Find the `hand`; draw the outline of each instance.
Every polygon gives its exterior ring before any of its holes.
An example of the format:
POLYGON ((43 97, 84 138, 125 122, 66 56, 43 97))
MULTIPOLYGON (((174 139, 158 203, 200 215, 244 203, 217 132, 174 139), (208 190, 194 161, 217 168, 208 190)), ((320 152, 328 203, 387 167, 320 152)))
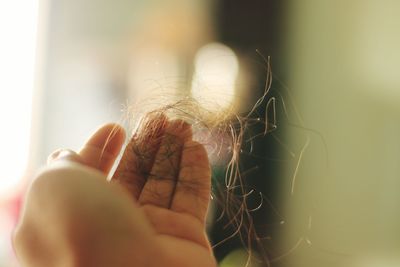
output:
POLYGON ((39 175, 29 190, 21 222, 16 231, 14 240, 16 251, 22 262, 28 266, 199 266, 216 266, 205 232, 205 217, 209 201, 210 179, 210 171, 206 153, 203 146, 191 140, 190 126, 180 121, 169 121, 162 115, 149 120, 146 124, 148 129, 157 129, 147 134, 133 137, 129 143, 111 182, 107 182, 105 176, 109 171, 119 152, 125 137, 122 129, 115 125, 106 125, 91 137, 79 154, 64 151, 53 154, 53 163, 39 175))

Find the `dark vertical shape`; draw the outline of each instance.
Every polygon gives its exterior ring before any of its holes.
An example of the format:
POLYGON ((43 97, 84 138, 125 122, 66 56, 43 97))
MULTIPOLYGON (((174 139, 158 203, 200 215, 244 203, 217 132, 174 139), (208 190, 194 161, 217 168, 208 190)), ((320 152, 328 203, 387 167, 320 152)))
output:
MULTIPOLYGON (((283 58, 281 50, 283 47, 281 42, 285 26, 283 18, 284 6, 283 1, 275 0, 219 0, 216 6, 215 15, 216 30, 218 41, 231 47, 249 62, 253 62, 254 78, 257 82, 256 88, 252 88, 252 92, 262 95, 265 88, 265 81, 267 77, 266 64, 257 51, 266 57, 270 56, 274 74, 283 77, 284 72, 279 64, 283 58)), ((241 156, 241 170, 245 172, 257 166, 255 170, 249 172, 244 177, 249 189, 254 188, 263 193, 267 200, 259 211, 252 213, 257 232, 262 236, 274 235, 281 219, 273 209, 281 209, 277 204, 279 188, 279 171, 285 163, 278 160, 282 154, 282 147, 270 133, 265 137, 255 138, 252 152, 248 154, 244 152, 241 156), (275 208, 271 207, 268 202, 274 203, 275 208)), ((242 240, 237 236, 215 248, 215 255, 219 261, 230 251, 243 246, 242 240)), ((234 229, 224 228, 228 221, 225 218, 220 221, 216 222, 211 233, 213 244, 223 239, 231 233, 234 229)), ((268 98, 273 96, 277 98, 277 112, 278 128, 281 114, 278 91, 279 83, 274 81, 271 92, 268 98)), ((259 123, 248 127, 245 139, 255 134, 264 132, 264 125, 259 123)), ((263 121, 265 119, 267 98, 264 103, 257 110, 254 118, 260 117, 263 121)), ((250 209, 258 206, 260 199, 256 193, 248 202, 250 209)), ((273 251, 275 242, 267 239, 263 242, 267 251, 273 251)), ((281 136, 281 131, 279 127, 273 134, 281 136)), ((250 149, 250 145, 248 144, 243 147, 245 151, 250 149)), ((268 118, 274 117, 270 113, 268 118)))

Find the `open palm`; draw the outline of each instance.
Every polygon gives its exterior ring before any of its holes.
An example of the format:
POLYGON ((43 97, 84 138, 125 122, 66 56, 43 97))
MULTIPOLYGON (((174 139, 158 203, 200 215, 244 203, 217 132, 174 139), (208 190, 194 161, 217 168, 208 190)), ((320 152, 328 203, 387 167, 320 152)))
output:
POLYGON ((119 153, 125 138, 123 130, 117 125, 107 125, 98 130, 89 140, 78 154, 69 151, 56 152, 52 157, 55 163, 40 174, 30 189, 21 221, 16 231, 14 242, 17 254, 23 263, 28 266, 185 266, 201 267, 216 266, 205 232, 205 218, 209 202, 210 186, 210 169, 206 152, 203 146, 192 140, 191 126, 179 120, 169 121, 162 115, 150 117, 144 124, 141 131, 134 135, 128 144, 110 183, 105 178, 119 153))
POLYGON ((136 201, 156 232, 156 240, 171 262, 171 266, 215 266, 209 243, 205 234, 205 219, 209 202, 210 190, 210 169, 206 151, 203 146, 192 140, 191 126, 179 120, 169 121, 162 115, 150 117, 142 126, 141 132, 134 136, 126 148, 124 154, 116 171, 113 176, 113 180, 125 187, 136 201))

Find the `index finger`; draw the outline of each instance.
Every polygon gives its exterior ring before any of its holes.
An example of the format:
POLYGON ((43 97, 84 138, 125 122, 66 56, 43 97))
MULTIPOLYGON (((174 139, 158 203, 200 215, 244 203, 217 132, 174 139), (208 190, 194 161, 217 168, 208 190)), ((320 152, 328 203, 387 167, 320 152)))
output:
POLYGON ((199 219, 204 224, 210 200, 211 180, 211 170, 207 153, 203 145, 195 141, 186 141, 183 147, 180 166, 180 170, 175 192, 172 202, 171 209, 177 212, 183 212, 191 215, 199 219))
POLYGON ((162 114, 154 114, 156 115, 151 115, 145 119, 137 133, 133 135, 133 136, 126 147, 122 157, 114 174, 113 173, 112 181, 118 182, 130 192, 136 200, 138 199, 153 164, 157 152, 160 146, 161 140, 161 136, 163 135, 166 125, 168 122, 166 116, 162 114))

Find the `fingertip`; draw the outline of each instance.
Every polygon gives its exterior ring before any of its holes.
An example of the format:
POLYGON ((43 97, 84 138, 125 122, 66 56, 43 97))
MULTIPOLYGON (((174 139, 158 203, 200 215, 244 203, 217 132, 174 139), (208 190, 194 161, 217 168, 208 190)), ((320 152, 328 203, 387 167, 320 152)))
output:
POLYGON ((170 120, 167 126, 166 131, 167 133, 175 136, 181 139, 185 142, 191 140, 193 135, 192 130, 192 126, 187 122, 183 120, 180 119, 170 120))
POLYGON ((117 124, 113 123, 109 123, 100 127, 88 140, 80 151, 79 154, 87 165, 91 166, 104 172, 108 172, 113 164, 121 149, 125 141, 126 135, 125 131, 123 127, 117 124))
POLYGON ((192 140, 189 140, 184 143, 184 147, 183 148, 185 152, 185 156, 188 156, 188 159, 184 159, 187 161, 191 164, 201 165, 201 166, 210 168, 209 167, 211 166, 209 164, 208 153, 204 145, 196 141, 192 140))
POLYGON ((113 154, 111 155, 116 156, 119 154, 122 147, 126 139, 126 134, 125 130, 121 125, 113 123, 104 126, 105 128, 104 132, 106 133, 108 132, 107 138, 106 140, 106 145, 105 149, 106 149, 108 153, 113 154))
POLYGON ((102 147, 107 150, 107 152, 114 154, 114 150, 118 150, 117 154, 119 153, 119 149, 115 149, 120 146, 124 143, 126 136, 125 130, 121 125, 114 123, 108 123, 98 128, 95 132, 89 139, 84 146, 102 147), (105 144, 108 147, 104 147, 105 144))

